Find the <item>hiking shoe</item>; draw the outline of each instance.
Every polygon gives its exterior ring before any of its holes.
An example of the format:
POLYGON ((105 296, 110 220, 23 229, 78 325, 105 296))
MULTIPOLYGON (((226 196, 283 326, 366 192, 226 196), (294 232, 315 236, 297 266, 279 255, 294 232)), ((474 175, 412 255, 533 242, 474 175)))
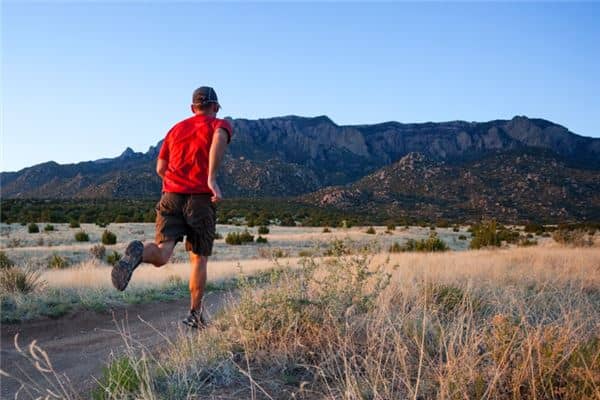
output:
POLYGON ((121 258, 113 268, 111 274, 113 286, 118 290, 122 292, 126 288, 131 278, 133 271, 141 264, 142 260, 144 246, 141 241, 136 240, 131 242, 130 242, 125 251, 125 255, 121 258))
POLYGON ((202 311, 198 312, 194 310, 190 310, 190 312, 187 318, 182 321, 182 323, 192 328, 199 329, 203 329, 207 327, 207 323, 204 318, 202 314, 202 311))

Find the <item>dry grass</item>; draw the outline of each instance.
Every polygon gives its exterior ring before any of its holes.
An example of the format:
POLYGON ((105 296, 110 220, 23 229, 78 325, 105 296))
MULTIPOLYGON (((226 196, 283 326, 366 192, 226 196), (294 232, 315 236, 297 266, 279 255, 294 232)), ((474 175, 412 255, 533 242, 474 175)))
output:
MULTIPOLYGON (((90 261, 73 268, 61 270, 48 270, 43 272, 41 277, 50 288, 112 288, 110 273, 111 269, 104 264, 94 261, 90 261)), ((145 264, 136 269, 129 287, 133 289, 157 286, 178 278, 186 282, 189 277, 189 263, 171 263, 159 268, 145 264)), ((269 261, 264 259, 253 259, 238 261, 210 261, 208 269, 208 282, 214 283, 236 277, 241 273, 250 275, 273 268, 273 264, 269 261)), ((297 265, 299 258, 286 258, 283 262, 292 266, 297 265)))
MULTIPOLYGON (((159 355, 129 341, 127 332, 122 333, 128 348, 125 358, 118 359, 107 371, 96 395, 100 398, 170 398, 385 399, 600 399, 600 247, 565 248, 548 239, 536 247, 437 253, 404 253, 356 252, 372 235, 363 234, 363 228, 329 233, 273 228, 268 236, 271 246, 295 253, 326 240, 357 238, 355 250, 345 249, 342 241, 329 258, 281 258, 266 287, 243 283, 240 298, 214 320, 213 326, 197 335, 186 335, 167 345, 159 355)), ((109 267, 88 261, 67 269, 42 272, 48 288, 65 290, 75 287, 104 293, 110 288, 109 267)), ((235 277, 241 269, 246 275, 274 267, 266 258, 257 258, 258 247, 216 247, 232 253, 209 263, 209 282, 235 277)), ((179 262, 160 269, 144 265, 134 275, 131 291, 154 287, 179 279, 184 282, 188 275, 187 263, 179 262)), ((387 249, 387 241, 416 236, 417 231, 397 229, 391 236, 377 230, 378 248, 387 249)), ((427 230, 417 232, 425 237, 427 230)))
POLYGON ((266 287, 243 286, 241 299, 215 320, 212 327, 197 335, 186 335, 167 345, 158 356, 138 347, 111 367, 101 384, 101 398, 225 398, 316 399, 600 399, 600 250, 548 247, 438 254, 369 255, 365 254, 345 255, 319 260, 306 259, 301 269, 281 269, 271 274, 271 283, 266 287))

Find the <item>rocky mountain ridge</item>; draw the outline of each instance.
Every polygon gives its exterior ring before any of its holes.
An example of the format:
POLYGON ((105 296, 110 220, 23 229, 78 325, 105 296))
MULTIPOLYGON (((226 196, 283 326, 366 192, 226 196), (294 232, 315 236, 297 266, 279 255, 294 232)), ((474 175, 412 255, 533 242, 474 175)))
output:
MULTIPOLYGON (((256 120, 232 119, 235 133, 221 172, 222 187, 228 197, 298 197, 324 206, 347 207, 360 207, 367 203, 395 204, 396 208, 412 205, 417 194, 433 215, 450 212, 444 209, 460 202, 464 207, 476 209, 484 204, 486 210, 492 210, 491 203, 499 201, 510 215, 529 213, 527 204, 533 204, 540 193, 560 194, 559 186, 566 194, 542 209, 558 217, 562 215, 584 217, 586 213, 577 213, 573 207, 586 207, 580 198, 592 192, 578 192, 575 187, 596 189, 596 178, 600 173, 600 139, 576 135, 563 126, 544 120, 517 116, 512 119, 483 122, 450 121, 407 124, 392 122, 369 125, 339 126, 326 116, 312 118, 288 116, 256 120), (532 190, 512 192, 518 184, 525 185, 535 176, 539 181, 532 190), (480 197, 465 197, 465 193, 480 192, 480 197), (410 187, 413 192, 403 192, 400 187, 410 187), (565 180, 568 184, 559 185, 557 179, 565 180), (565 212, 561 211, 564 204, 570 204, 565 212), (518 162, 518 157, 530 164, 518 162)), ((161 181, 154 171, 156 157, 162 141, 145 152, 135 152, 129 148, 117 157, 64 165, 51 162, 40 164, 15 172, 0 173, 1 195, 5 198, 154 198, 160 194, 161 181)), ((591 196, 588 208, 598 207, 597 196, 591 196)))

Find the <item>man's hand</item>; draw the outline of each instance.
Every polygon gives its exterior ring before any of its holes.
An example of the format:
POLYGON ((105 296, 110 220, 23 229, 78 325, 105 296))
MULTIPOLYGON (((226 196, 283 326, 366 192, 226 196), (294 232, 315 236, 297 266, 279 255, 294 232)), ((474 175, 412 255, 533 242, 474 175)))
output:
POLYGON ((213 196, 211 198, 212 202, 216 203, 222 200, 222 193, 220 188, 216 180, 217 179, 209 179, 208 181, 208 185, 209 189, 213 192, 213 196))
POLYGON ((164 175, 168 167, 168 161, 163 159, 160 159, 160 157, 157 161, 156 171, 159 176, 164 179, 164 175))

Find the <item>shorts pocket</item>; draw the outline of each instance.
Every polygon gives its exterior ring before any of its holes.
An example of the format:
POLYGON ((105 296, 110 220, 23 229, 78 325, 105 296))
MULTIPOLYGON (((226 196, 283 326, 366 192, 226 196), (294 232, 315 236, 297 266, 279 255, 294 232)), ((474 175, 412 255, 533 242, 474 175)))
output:
POLYGON ((157 204, 156 211, 162 215, 174 215, 181 214, 180 200, 176 196, 172 194, 167 193, 162 195, 161 198, 157 204))

